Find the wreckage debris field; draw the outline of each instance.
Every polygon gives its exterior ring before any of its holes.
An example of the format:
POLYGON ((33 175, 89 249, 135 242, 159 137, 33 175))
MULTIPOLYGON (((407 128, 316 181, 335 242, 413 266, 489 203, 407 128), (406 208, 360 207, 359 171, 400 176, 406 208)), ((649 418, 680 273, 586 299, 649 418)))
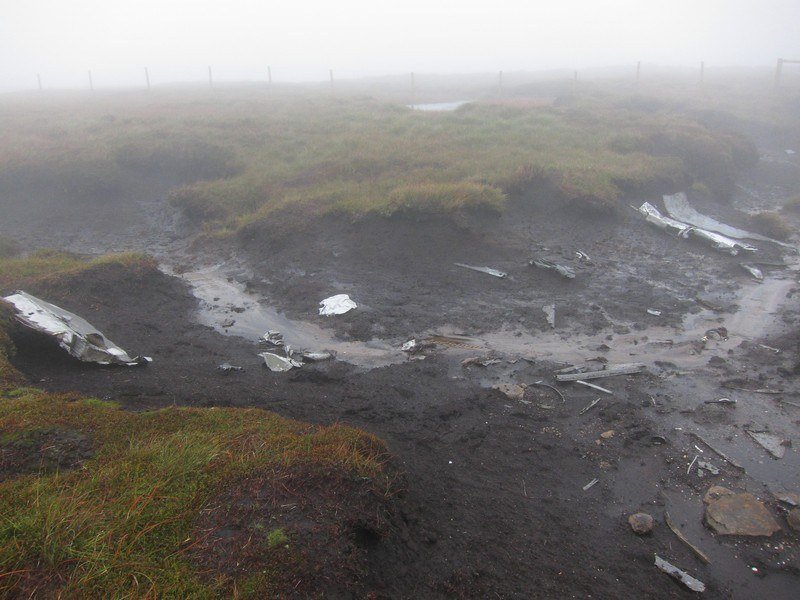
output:
MULTIPOLYGON (((0 245, 0 333, 0 417, 11 433, 0 432, 0 489, 27 498, 34 481, 63 494, 68 480, 101 512, 93 478, 115 452, 156 470, 166 431, 185 469, 195 459, 203 475, 197 488, 183 479, 136 480, 121 488, 129 513, 143 516, 125 532, 154 549, 141 568, 165 592, 310 597, 443 598, 795 597, 800 581, 800 456, 799 253, 800 215, 788 200, 800 194, 800 159, 785 150, 800 147, 800 125, 787 109, 767 124, 732 102, 712 111, 704 98, 648 99, 617 90, 528 106, 470 102, 448 112, 412 111, 399 102, 277 94, 271 101, 230 90, 213 97, 176 91, 152 101, 101 98, 66 121, 73 99, 45 99, 39 108, 77 145, 82 126, 113 163, 85 152, 72 178, 27 109, 14 105, 17 121, 0 120, 0 132, 30 139, 43 158, 23 165, 10 149, 0 168, 0 245), (61 337, 28 326, 11 300, 22 298, 62 319, 61 337), (115 366, 79 359, 76 348, 102 348, 125 355, 115 366), (187 513, 151 513, 148 497, 184 498, 187 513), (168 131, 153 150, 147 118, 160 114, 168 131), (474 142, 466 149, 439 148, 436 135, 474 142), (169 114, 203 115, 195 131, 169 114), (777 214, 785 229, 765 228, 762 213, 777 214), (314 148, 289 161, 294 143, 314 148), (133 442, 120 445, 114 436, 129 429, 133 442), (239 121, 242 104, 254 113, 250 122, 239 121), (175 518, 158 538, 156 523, 175 518), (538 130, 545 149, 529 145, 538 130), (327 134, 315 126, 331 118, 327 134)), ((98 563, 79 573, 69 544, 48 559, 24 531, 0 525, 0 589, 4 594, 54 596, 102 574, 98 563), (19 542, 30 545, 23 559, 6 550, 19 542)), ((140 594, 120 566, 106 583, 123 593, 140 594)), ((122 552, 139 552, 111 531, 122 552)))

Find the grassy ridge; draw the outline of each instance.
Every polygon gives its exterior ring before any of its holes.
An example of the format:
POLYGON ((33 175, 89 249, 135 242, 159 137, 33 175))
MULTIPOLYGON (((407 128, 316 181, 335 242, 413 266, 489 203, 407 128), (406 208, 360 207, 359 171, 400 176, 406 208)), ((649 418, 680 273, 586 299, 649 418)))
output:
POLYGON ((500 210, 507 196, 544 183, 557 189, 564 200, 609 208, 623 192, 655 185, 687 186, 712 171, 730 174, 753 149, 739 137, 709 130, 678 111, 667 108, 655 111, 602 101, 584 101, 567 107, 472 104, 451 113, 426 113, 365 98, 333 98, 307 93, 256 94, 242 91, 212 95, 200 93, 109 98, 78 106, 53 103, 35 107, 13 107, 0 118, 0 133, 7 142, 0 151, 0 187, 51 180, 76 193, 108 194, 133 174, 140 177, 167 174, 188 183, 172 192, 171 200, 189 214, 215 228, 236 228, 288 209, 311 215, 335 213, 357 216, 373 212, 388 214, 403 210, 446 211, 475 205, 500 210))
POLYGON ((127 253, 111 254, 87 259, 68 252, 43 249, 23 257, 14 257, 0 258, 0 291, 9 290, 14 287, 27 285, 34 281, 52 278, 65 278, 74 277, 87 270, 101 265, 114 264, 133 271, 144 268, 155 268, 157 264, 154 259, 137 253, 127 253))
MULTIPOLYGON (((174 597, 178 598, 281 597, 301 580, 300 593, 318 594, 313 574, 320 571, 313 552, 320 539, 326 545, 324 573, 346 587, 352 584, 352 573, 362 569, 360 549, 352 547, 353 527, 367 527, 378 536, 385 534, 390 499, 397 489, 385 445, 375 437, 344 425, 311 426, 256 409, 172 409, 136 414, 118 409, 114 404, 72 395, 58 395, 23 387, 24 381, 7 360, 14 350, 9 335, 13 311, 0 304, 0 597, 174 597), (310 506, 299 504, 290 515, 282 513, 276 499, 289 482, 298 498, 309 498, 310 506), (242 490, 255 485, 269 493, 242 495, 242 490), (234 546, 218 530, 235 530, 234 546), (240 506, 254 506, 250 513, 233 515, 240 506), (295 519, 302 519, 306 529, 294 527, 295 519), (317 497, 340 499, 326 504, 317 497), (308 522, 315 525, 309 538, 308 522)), ((110 263, 129 271, 148 267, 149 259, 133 254, 86 261, 61 253, 40 253, 29 258, 0 260, 1 286, 70 280, 88 269, 110 263)))

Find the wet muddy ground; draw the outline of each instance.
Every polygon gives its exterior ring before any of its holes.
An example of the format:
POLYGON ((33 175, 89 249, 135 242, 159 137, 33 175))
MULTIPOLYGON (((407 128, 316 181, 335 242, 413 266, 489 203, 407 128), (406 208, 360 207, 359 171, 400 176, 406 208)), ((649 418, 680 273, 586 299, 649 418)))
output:
MULTIPOLYGON (((765 282, 754 282, 734 258, 687 240, 677 240, 647 225, 633 210, 616 216, 583 215, 554 207, 546 190, 513 200, 505 215, 469 215, 455 219, 410 217, 299 224, 221 243, 189 243, 191 228, 162 201, 167 182, 123 198, 125 221, 103 211, 47 230, 47 195, 38 195, 34 219, 11 211, 20 198, 5 198, 0 233, 14 236, 27 247, 54 247, 89 253, 136 248, 157 254, 164 268, 132 277, 109 266, 66 286, 31 291, 88 319, 127 351, 155 358, 146 369, 104 368, 80 364, 32 336, 18 335, 15 363, 35 385, 54 390, 73 390, 118 401, 133 411, 172 405, 255 406, 316 423, 345 422, 377 434, 386 441, 407 477, 407 490, 398 501, 391 537, 371 545, 369 587, 384 597, 682 597, 692 594, 653 566, 655 553, 704 581, 711 598, 795 598, 800 575, 799 540, 785 520, 786 507, 774 495, 800 491, 798 349, 797 255, 758 243, 763 261, 786 261, 786 268, 765 267, 765 282), (783 529, 769 538, 722 537, 703 526, 703 495, 711 484, 749 491, 764 501, 783 529), (278 329, 294 348, 337 351, 337 359, 278 374, 263 367, 258 339, 267 329, 278 329), (556 384, 553 372, 571 364, 602 366, 622 362, 645 362, 644 373, 597 380, 611 395, 574 383, 556 384), (319 317, 318 301, 347 292, 360 307, 339 317, 319 317), (775 460, 745 432, 765 429, 793 443, 775 460), (467 337, 456 344, 438 344, 412 357, 398 350, 403 342, 437 335, 467 337), (534 256, 565 263, 577 270, 574 281, 527 265, 534 256), (651 536, 635 536, 625 519, 639 510, 656 517, 651 536), (706 565, 664 524, 664 513, 711 561, 706 565), (504 280, 458 267, 455 262, 496 268, 509 273, 504 280), (511 383, 527 386, 522 398, 512 399, 492 386, 511 383), (498 359, 494 364, 461 366, 471 357, 498 359), (555 328, 548 324, 542 307, 555 304, 555 328), (225 374, 216 368, 224 361, 245 369, 225 374), (698 471, 697 461, 713 463, 721 472, 698 471), (725 396, 736 404, 706 403, 725 396), (723 326, 728 336, 705 334, 723 326)), ((745 211, 774 207, 800 189, 800 160, 764 138, 759 166, 743 176, 729 206, 693 197, 696 208, 733 225, 746 226, 745 211)))

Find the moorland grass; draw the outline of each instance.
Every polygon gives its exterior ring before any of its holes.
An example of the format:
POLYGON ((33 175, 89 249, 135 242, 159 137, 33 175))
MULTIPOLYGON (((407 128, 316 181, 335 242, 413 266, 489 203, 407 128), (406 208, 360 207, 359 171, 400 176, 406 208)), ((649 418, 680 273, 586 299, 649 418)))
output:
POLYGON ((214 94, 196 91, 99 96, 91 102, 45 100, 9 106, 0 118, 0 133, 5 141, 0 151, 0 186, 23 186, 30 182, 51 182, 72 193, 106 195, 135 177, 152 177, 167 173, 185 182, 170 193, 171 201, 210 229, 235 229, 291 209, 306 215, 340 214, 355 218, 371 213, 388 215, 398 211, 448 212, 473 207, 501 210, 509 196, 522 197, 528 189, 546 184, 556 191, 554 198, 606 211, 613 210, 622 194, 655 186, 679 188, 703 180, 710 172, 733 174, 738 164, 752 156, 752 148, 739 136, 705 127, 687 113, 667 105, 658 110, 642 110, 628 104, 586 98, 567 105, 510 106, 486 103, 469 104, 454 112, 428 113, 364 97, 333 97, 299 90, 262 94, 240 89, 214 94))
MULTIPOLYGON (((306 473, 311 479, 335 470, 351 478, 370 478, 379 490, 391 488, 384 471, 385 447, 375 437, 345 426, 314 427, 256 409, 204 409, 172 408, 148 413, 130 413, 105 402, 28 390, 0 395, 0 429, 7 435, 24 431, 53 430, 77 432, 89 438, 95 454, 76 469, 59 472, 24 474, 0 482, 0 595, 59 592, 64 597, 216 597, 228 595, 235 584, 230 578, 200 574, 191 559, 191 548, 200 535, 192 528, 207 501, 249 472, 306 473)), ((278 528, 263 538, 264 565, 279 570, 286 553, 276 554, 274 562, 268 556, 278 545, 292 547, 292 538, 278 528)), ((262 576, 257 592, 263 595, 280 593, 262 576)))

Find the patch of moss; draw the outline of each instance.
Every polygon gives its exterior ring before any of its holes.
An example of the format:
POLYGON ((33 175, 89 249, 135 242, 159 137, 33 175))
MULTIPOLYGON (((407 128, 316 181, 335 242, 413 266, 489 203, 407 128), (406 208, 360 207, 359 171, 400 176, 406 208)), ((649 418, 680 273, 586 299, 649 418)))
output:
POLYGON ((270 549, 274 549, 280 546, 282 546, 288 543, 289 539, 281 528, 277 528, 268 533, 268 546, 270 549))

